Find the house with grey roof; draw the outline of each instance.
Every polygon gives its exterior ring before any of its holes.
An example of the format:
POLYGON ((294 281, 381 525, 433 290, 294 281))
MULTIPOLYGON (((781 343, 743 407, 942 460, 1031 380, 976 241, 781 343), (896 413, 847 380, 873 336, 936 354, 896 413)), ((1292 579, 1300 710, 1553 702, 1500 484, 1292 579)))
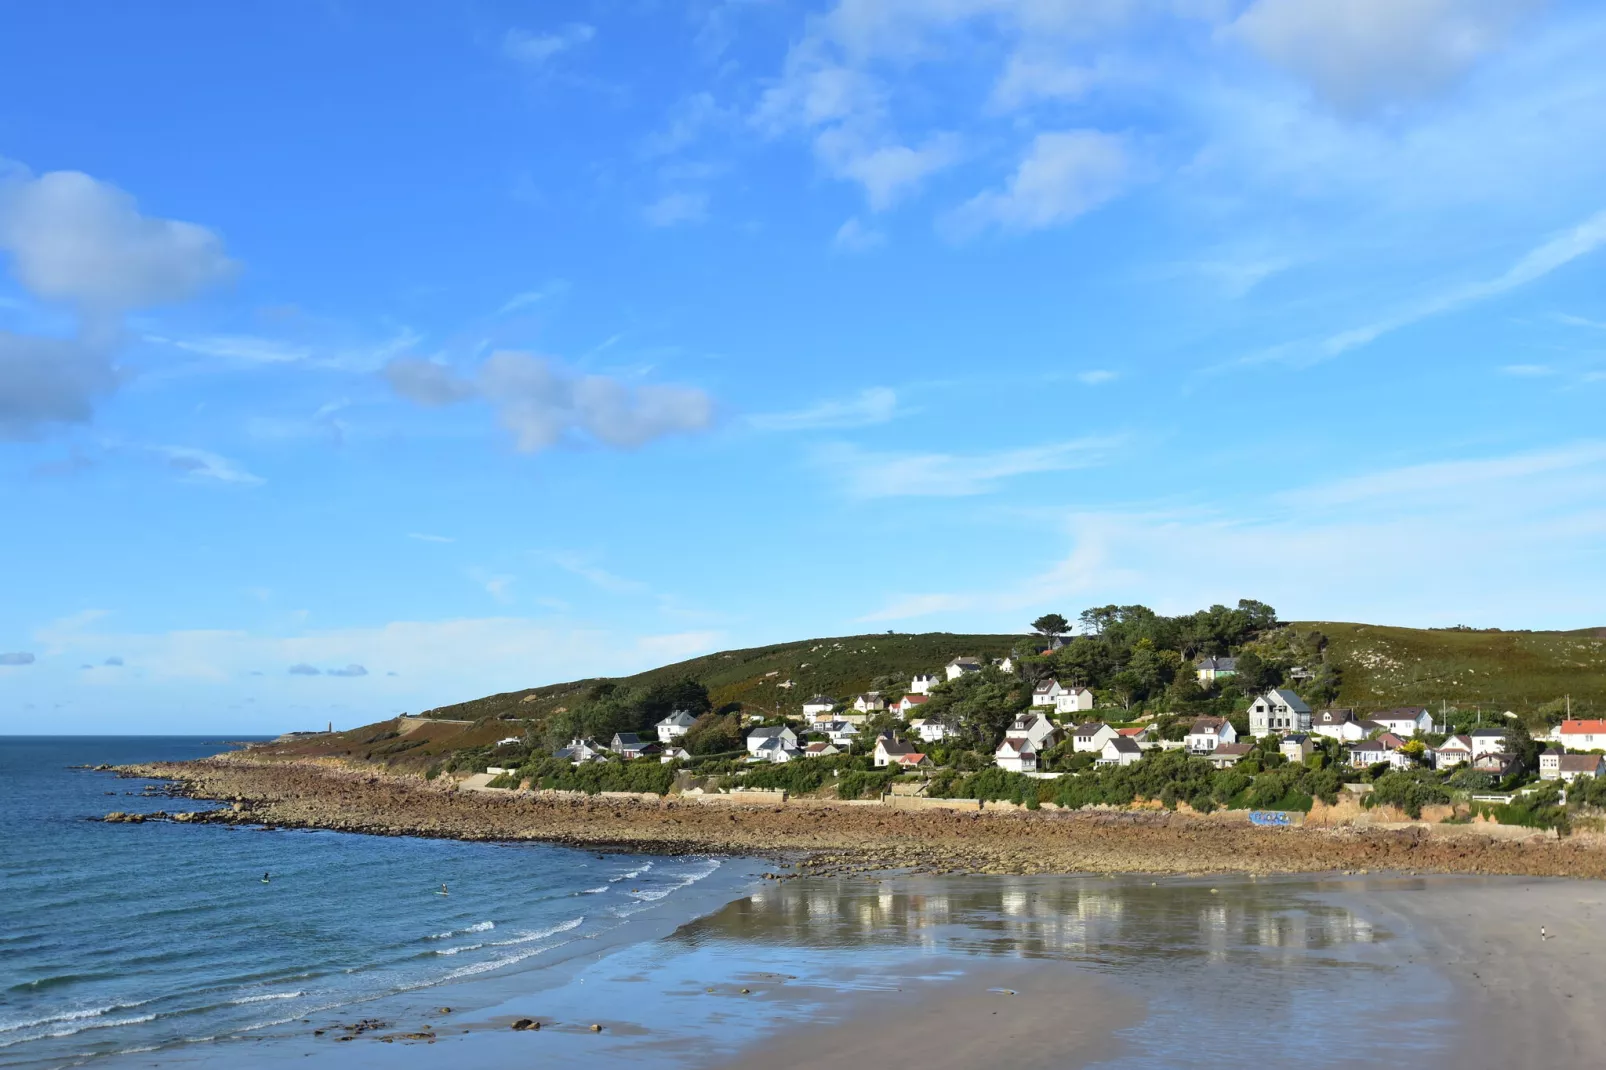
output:
POLYGON ((685 735, 696 722, 696 718, 686 710, 676 710, 655 724, 656 731, 659 742, 666 745, 685 735))
POLYGON ((750 756, 754 756, 771 740, 777 741, 785 747, 795 751, 798 747, 798 736, 789 726, 773 726, 755 728, 749 732, 746 738, 746 745, 750 756))
POLYGON ((1291 732, 1307 732, 1311 730, 1311 709, 1296 693, 1279 687, 1256 697, 1249 707, 1249 735, 1257 737, 1273 734, 1281 735, 1291 732))
POLYGON ((1143 751, 1139 745, 1129 738, 1117 735, 1106 741, 1100 751, 1100 757, 1095 761, 1095 765, 1105 767, 1130 765, 1142 759, 1143 751))
POLYGON ((951 681, 969 673, 978 672, 984 667, 982 661, 976 657, 962 656, 954 659, 945 666, 947 680, 951 681))
POLYGON ((1218 679, 1228 677, 1236 674, 1236 659, 1231 657, 1202 657, 1196 663, 1196 676, 1199 683, 1203 685, 1212 683, 1218 679))
POLYGON ((1073 753, 1100 752, 1108 740, 1116 737, 1119 733, 1109 725, 1102 722, 1090 722, 1076 728, 1072 734, 1073 753))

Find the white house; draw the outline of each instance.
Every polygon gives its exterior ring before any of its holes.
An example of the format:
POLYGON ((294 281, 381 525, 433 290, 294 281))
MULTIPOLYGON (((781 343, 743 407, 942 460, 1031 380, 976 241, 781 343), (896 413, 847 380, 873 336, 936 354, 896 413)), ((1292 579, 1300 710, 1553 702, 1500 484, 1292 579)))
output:
POLYGON ((1606 720, 1565 720, 1556 731, 1556 738, 1571 751, 1606 749, 1606 720))
POLYGON ((802 709, 804 717, 808 718, 823 713, 830 713, 835 709, 836 703, 832 697, 817 695, 804 702, 802 709))
POLYGON ((685 735, 695 723, 696 719, 692 714, 683 710, 676 710, 663 719, 656 723, 655 727, 660 744, 668 744, 685 735))
POLYGON ((1472 768, 1500 777, 1508 776, 1517 768, 1517 755, 1503 752, 1486 752, 1479 755, 1472 760, 1472 768))
POLYGON ((1142 748, 1132 740, 1117 735, 1106 741, 1100 750, 1100 755, 1095 764, 1102 766, 1127 766, 1139 761, 1143 756, 1142 748))
POLYGON ((555 751, 555 757, 567 760, 577 765, 583 763, 602 759, 602 748, 594 739, 588 738, 582 739, 576 738, 571 740, 568 746, 555 751))
POLYGON ((1465 735, 1451 735, 1440 745, 1433 749, 1434 769, 1447 769, 1464 764, 1473 758, 1472 741, 1465 735))
POLYGON ((1606 760, 1599 753, 1575 754, 1564 753, 1558 748, 1553 747, 1540 754, 1540 780, 1560 780, 1569 784, 1580 776, 1598 777, 1606 773, 1606 760))
POLYGON ((1103 722, 1090 722, 1076 728, 1072 734, 1073 752, 1077 753, 1090 752, 1101 752, 1108 741, 1118 736, 1117 731, 1103 722))
POLYGON ((1289 690, 1280 688, 1271 690, 1255 699, 1249 707, 1249 735, 1258 737, 1274 733, 1281 735, 1290 732, 1308 732, 1312 729, 1310 708, 1298 695, 1289 690))
POLYGON ((1089 688, 1064 688, 1056 698, 1055 705, 1056 712, 1061 714, 1090 711, 1094 708, 1094 694, 1089 688))
POLYGON ((1012 772, 1031 772, 1037 769, 1037 755, 1029 740, 1022 737, 1006 737, 995 751, 995 763, 999 768, 1012 772))
POLYGON ((900 717, 906 719, 921 706, 929 701, 929 697, 922 694, 907 694, 900 700, 892 705, 893 712, 900 717))
POLYGON ((899 758, 918 752, 914 746, 883 733, 877 740, 873 754, 874 765, 879 768, 899 763, 899 758))
POLYGON ((806 745, 802 753, 804 757, 812 758, 837 756, 843 752, 830 742, 816 741, 806 745))
POLYGON ((1198 660, 1196 664, 1196 676, 1200 684, 1206 684, 1214 682, 1218 678, 1236 675, 1235 659, 1231 657, 1206 657, 1198 660))
POLYGON ((1060 729, 1047 717, 1041 714, 1023 714, 1016 717, 1012 725, 1006 734, 1014 736, 1024 736, 1030 740, 1035 751, 1041 753, 1057 745, 1061 737, 1060 729))
POLYGON ((1469 737, 1473 760, 1485 754, 1505 752, 1507 743, 1507 731, 1500 728, 1480 728, 1470 732, 1469 737))
POLYGON ((1432 731, 1433 723, 1430 713, 1425 707, 1403 707, 1394 709, 1374 712, 1370 719, 1379 723, 1395 734, 1406 738, 1432 731))
POLYGON ((778 737, 770 737, 762 741, 756 750, 751 750, 748 762, 784 763, 801 756, 801 751, 795 746, 795 740, 790 744, 778 737))
POLYGON ((1350 751, 1350 764, 1359 767, 1385 762, 1397 769, 1406 769, 1410 764, 1410 758, 1399 749, 1400 740, 1389 733, 1374 739, 1356 744, 1350 751))
POLYGON ((814 730, 825 734, 831 743, 843 749, 850 747, 859 730, 858 726, 848 721, 836 720, 815 724, 814 730))
POLYGON ((691 756, 689 752, 683 748, 671 746, 665 748, 660 755, 660 760, 661 764, 670 764, 674 762, 689 759, 691 756))
POLYGON ((770 740, 778 740, 787 748, 795 751, 798 747, 798 736, 789 726, 779 726, 777 727, 762 727, 753 729, 746 738, 746 746, 750 756, 758 755, 760 749, 770 740))
POLYGON ((909 722, 910 729, 915 732, 924 743, 931 743, 940 742, 954 734, 948 726, 939 720, 933 719, 914 719, 909 722))
POLYGON ((983 666, 980 660, 974 657, 957 657, 945 666, 947 680, 951 681, 969 673, 981 671, 983 666))
POLYGON ((1185 748, 1192 754, 1207 754, 1215 750, 1219 745, 1237 742, 1237 733, 1233 726, 1224 718, 1214 717, 1201 717, 1194 721, 1184 739, 1185 748))
POLYGON ((852 705, 854 710, 861 713, 868 713, 877 712, 886 709, 886 703, 877 691, 856 695, 852 705))
POLYGON ((1031 700, 1031 706, 1056 707, 1058 697, 1064 690, 1056 679, 1050 678, 1039 683, 1034 687, 1031 700))
POLYGON ((1013 673, 1015 666, 1012 655, 1006 655, 995 663, 996 667, 1002 672, 1007 673, 1013 673))
POLYGON ((1344 708, 1321 710, 1312 716, 1311 731, 1316 734, 1335 739, 1344 743, 1357 742, 1365 738, 1368 733, 1360 727, 1352 709, 1344 708))
POLYGON ((940 683, 938 676, 927 674, 917 674, 912 678, 909 688, 909 693, 922 696, 926 695, 940 683))

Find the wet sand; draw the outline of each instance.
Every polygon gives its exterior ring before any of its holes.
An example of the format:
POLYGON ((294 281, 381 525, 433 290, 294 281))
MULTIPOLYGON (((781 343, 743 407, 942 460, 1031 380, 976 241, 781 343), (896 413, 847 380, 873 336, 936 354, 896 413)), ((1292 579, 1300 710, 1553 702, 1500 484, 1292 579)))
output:
POLYGON ((1435 881, 1423 887, 1384 888, 1368 893, 1363 909, 1411 934, 1423 959, 1454 982, 1465 1007, 1460 1016, 1456 1063, 1462 1067, 1519 1066, 1545 1070, 1551 1068, 1597 1067, 1606 1063, 1606 1019, 1597 1003, 1606 986, 1606 885, 1573 881, 1464 878, 1452 881, 1435 881))
POLYGON ((1115 1054, 1122 1046, 1116 1032, 1144 1019, 1143 1002, 1062 964, 1023 963, 1007 970, 983 964, 956 981, 910 991, 905 999, 882 999, 841 1023, 800 1026, 763 1041, 725 1066, 730 1070, 839 1070, 844 1066, 917 1066, 927 1070, 965 1070, 1006 1067, 1016 1070, 1073 1070, 1115 1054))

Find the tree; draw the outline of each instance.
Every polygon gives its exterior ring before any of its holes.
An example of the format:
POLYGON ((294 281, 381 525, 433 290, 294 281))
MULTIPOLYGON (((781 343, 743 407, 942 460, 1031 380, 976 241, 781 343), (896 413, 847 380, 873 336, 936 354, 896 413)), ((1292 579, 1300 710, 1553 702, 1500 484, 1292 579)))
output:
POLYGON ((1055 613, 1049 613, 1038 618, 1031 623, 1034 630, 1045 637, 1050 638, 1060 635, 1067 631, 1069 627, 1069 621, 1062 615, 1055 613))

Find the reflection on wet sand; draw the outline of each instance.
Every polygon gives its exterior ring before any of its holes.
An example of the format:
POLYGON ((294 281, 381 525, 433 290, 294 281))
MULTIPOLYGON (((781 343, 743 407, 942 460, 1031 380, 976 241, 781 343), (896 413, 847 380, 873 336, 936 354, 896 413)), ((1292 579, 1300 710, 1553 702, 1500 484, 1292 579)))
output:
POLYGON ((1312 898, 1313 882, 1164 883, 1022 877, 930 882, 915 878, 897 882, 811 881, 770 886, 680 930, 674 939, 698 943, 717 939, 801 945, 817 948, 899 945, 981 955, 1066 958, 1094 965, 1113 960, 1200 958, 1213 961, 1246 955, 1264 961, 1279 954, 1302 962, 1358 944, 1371 944, 1388 936, 1348 909, 1312 898))

